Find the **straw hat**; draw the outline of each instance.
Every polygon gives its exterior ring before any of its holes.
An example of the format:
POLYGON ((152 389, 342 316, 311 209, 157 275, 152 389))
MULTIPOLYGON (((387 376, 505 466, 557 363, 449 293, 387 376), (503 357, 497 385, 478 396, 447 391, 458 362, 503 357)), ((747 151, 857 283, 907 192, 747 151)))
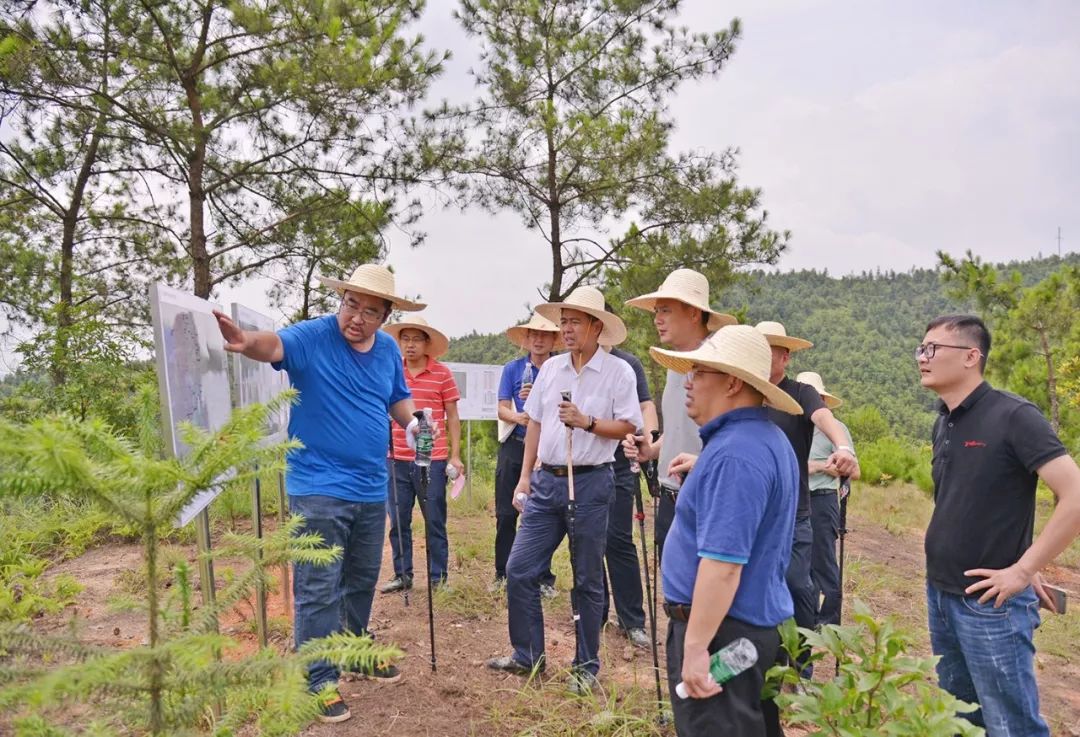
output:
POLYGON ((427 304, 410 301, 398 296, 395 291, 395 282, 393 273, 386 268, 375 264, 365 264, 358 267, 347 282, 322 276, 317 277, 318 281, 325 286, 335 290, 340 294, 344 294, 345 290, 374 296, 390 301, 394 309, 405 311, 418 311, 425 308, 427 304))
POLYGON ((524 350, 528 350, 526 343, 530 330, 548 332, 555 333, 555 342, 553 348, 560 351, 563 347, 561 331, 558 325, 537 313, 533 312, 528 322, 514 326, 506 330, 506 335, 511 342, 524 350))
POLYGON ((419 316, 415 316, 411 319, 384 326, 383 330, 392 336, 395 340, 399 340, 401 331, 407 329, 414 329, 424 333, 430 338, 426 355, 433 359, 437 359, 448 351, 449 345, 449 340, 444 334, 430 326, 425 319, 419 316))
POLYGON ((658 290, 628 300, 626 304, 651 312, 655 311, 655 304, 658 299, 672 299, 699 309, 708 314, 707 328, 711 333, 725 326, 737 324, 737 319, 729 314, 718 312, 709 305, 709 284, 705 275, 690 269, 677 269, 669 274, 658 290))
POLYGON ((773 321, 764 321, 758 323, 755 327, 758 331, 764 334, 770 346, 786 347, 789 351, 794 352, 811 348, 813 343, 805 339, 787 336, 785 327, 781 323, 773 321))
POLYGON ((824 385, 822 379, 818 373, 808 371, 799 373, 796 378, 797 382, 803 383, 808 385, 815 389, 821 396, 827 408, 834 409, 843 404, 843 400, 825 391, 824 385))
POLYGON ((771 353, 766 337, 756 329, 746 325, 725 326, 713 334, 698 348, 692 351, 681 352, 653 347, 649 349, 651 357, 659 364, 684 375, 696 364, 716 369, 741 379, 763 394, 769 406, 790 414, 802 415, 802 407, 783 390, 770 382, 771 364, 771 353))
POLYGON ((626 328, 620 318, 604 310, 605 300, 603 295, 596 287, 582 286, 572 291, 563 302, 546 303, 536 306, 537 313, 557 324, 561 317, 561 312, 564 308, 578 310, 599 319, 604 325, 598 342, 607 346, 614 346, 623 342, 627 336, 626 328))

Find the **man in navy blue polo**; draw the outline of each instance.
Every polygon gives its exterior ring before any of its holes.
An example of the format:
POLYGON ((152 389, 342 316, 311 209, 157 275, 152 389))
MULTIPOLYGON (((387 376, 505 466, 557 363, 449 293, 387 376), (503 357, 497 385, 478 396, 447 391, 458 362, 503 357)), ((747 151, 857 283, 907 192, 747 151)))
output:
POLYGON ((795 612, 785 576, 791 550, 799 486, 799 471, 794 451, 763 405, 797 416, 802 410, 798 403, 770 381, 771 351, 765 336, 748 325, 722 327, 697 349, 685 352, 650 348, 651 357, 667 369, 686 375, 687 414, 699 427, 704 449, 680 489, 662 560, 663 585, 669 622, 666 650, 668 677, 677 732, 681 737, 732 736, 762 737, 768 729, 760 697, 766 672, 776 659, 780 643, 777 626, 795 612), (720 687, 710 678, 709 656, 738 638, 749 639, 757 653, 756 664, 720 687), (684 683, 689 697, 680 698, 675 689, 680 681, 684 683))
POLYGON ((618 345, 627 335, 621 319, 604 310, 604 296, 594 287, 578 287, 563 302, 540 305, 536 310, 549 319, 558 319, 567 352, 551 358, 543 366, 523 409, 529 418, 522 471, 513 500, 523 516, 507 566, 507 591, 512 655, 487 661, 487 667, 526 675, 545 666, 544 624, 538 584, 554 553, 569 529, 570 473, 573 473, 575 533, 570 541, 574 576, 571 604, 580 616, 575 618, 576 650, 570 682, 571 691, 580 694, 590 692, 597 683, 603 593, 603 564, 609 508, 614 489, 613 456, 620 439, 642 425, 633 372, 628 363, 605 352, 598 345, 618 345), (562 398, 564 392, 570 392, 570 402, 562 398), (537 459, 542 467, 532 472, 537 459))

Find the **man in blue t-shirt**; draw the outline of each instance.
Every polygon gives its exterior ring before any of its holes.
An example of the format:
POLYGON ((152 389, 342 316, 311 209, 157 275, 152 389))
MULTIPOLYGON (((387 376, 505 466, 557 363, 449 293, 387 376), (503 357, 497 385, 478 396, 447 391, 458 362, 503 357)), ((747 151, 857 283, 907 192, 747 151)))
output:
POLYGON ((765 673, 775 660, 780 644, 777 626, 795 612, 784 576, 791 550, 800 475, 794 452, 782 431, 771 422, 763 403, 792 414, 802 413, 799 404, 770 382, 771 352, 765 336, 748 325, 722 327, 696 350, 681 352, 651 347, 650 354, 661 366, 686 375, 687 414, 699 427, 704 449, 681 488, 662 558, 663 587, 669 621, 667 640, 667 669, 677 733, 682 737, 705 735, 764 736, 768 730, 760 699, 765 673), (747 638, 757 651, 757 663, 719 688, 709 674, 710 655, 738 638, 747 638), (675 688, 684 681, 689 697, 680 699, 675 688))
MULTIPOLYGON (((379 330, 392 310, 416 311, 426 306, 396 297, 392 272, 371 263, 358 268, 347 282, 320 277, 320 281, 343 296, 337 314, 300 322, 277 332, 243 331, 223 313, 215 312, 227 349, 287 371, 291 385, 299 391, 299 401, 290 414, 289 434, 304 446, 289 454, 286 480, 290 511, 305 518, 302 533, 319 533, 327 546, 341 547, 342 558, 327 566, 296 564, 294 578, 295 646, 347 629, 354 634, 366 633, 383 549, 389 432, 388 415, 405 428, 407 440, 414 444, 417 427, 412 400, 404 378, 402 356, 395 340, 379 330)), ((322 661, 309 667, 309 688, 323 695, 321 722, 341 722, 351 715, 335 686, 340 672, 331 663, 322 661)), ((395 680, 401 677, 394 666, 382 663, 369 675, 395 680)))
MULTIPOLYGON (((496 524, 495 547, 495 579, 491 590, 501 590, 506 584, 506 566, 516 535, 519 512, 513 505, 514 490, 520 477, 524 451, 524 439, 529 419, 524 410, 524 405, 542 365, 563 345, 557 324, 534 312, 526 323, 509 328, 506 332, 507 338, 525 353, 504 365, 498 390, 499 446, 495 479, 495 502, 496 524)), ((548 599, 556 597, 555 575, 549 569, 541 578, 541 595, 548 599)))

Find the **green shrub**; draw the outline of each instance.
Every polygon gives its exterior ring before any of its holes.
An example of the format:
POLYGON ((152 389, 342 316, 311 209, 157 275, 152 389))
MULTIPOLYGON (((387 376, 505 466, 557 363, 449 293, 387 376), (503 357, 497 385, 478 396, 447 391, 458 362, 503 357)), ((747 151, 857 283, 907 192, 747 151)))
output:
POLYGON ((882 437, 870 443, 859 444, 858 451, 862 481, 867 484, 882 485, 898 482, 912 483, 926 493, 932 492, 933 486, 931 475, 931 449, 927 446, 916 445, 910 442, 892 437, 882 437))

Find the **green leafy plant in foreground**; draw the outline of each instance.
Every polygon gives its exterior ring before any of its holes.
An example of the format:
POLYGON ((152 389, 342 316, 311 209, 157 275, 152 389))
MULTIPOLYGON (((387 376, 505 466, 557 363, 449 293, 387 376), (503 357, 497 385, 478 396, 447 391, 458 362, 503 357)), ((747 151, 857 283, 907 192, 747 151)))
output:
POLYGON ((867 737, 883 735, 921 737, 977 737, 985 733, 958 714, 973 712, 978 707, 959 700, 938 686, 934 670, 938 658, 909 655, 910 639, 889 622, 876 620, 865 605, 855 601, 854 626, 826 625, 819 632, 797 627, 791 619, 781 626, 782 645, 793 660, 810 647, 810 660, 820 669, 832 670, 834 661, 839 663, 839 673, 827 681, 800 680, 798 671, 790 665, 777 665, 769 670, 765 695, 774 695, 787 724, 810 727, 809 736, 867 737), (796 693, 778 693, 782 684, 799 685, 796 693))
POLYGON ((318 712, 317 699, 307 691, 306 668, 312 662, 325 659, 344 669, 360 669, 391 661, 402 653, 393 646, 376 646, 370 638, 344 634, 305 643, 296 654, 280 655, 268 649, 246 658, 231 652, 236 643, 216 630, 218 618, 249 597, 257 582, 269 580, 269 570, 290 561, 325 565, 341 555, 340 548, 326 548, 318 535, 298 534, 303 520, 297 517, 261 540, 249 534, 227 534, 218 544, 213 556, 248 558, 252 567, 238 574, 219 591, 214 605, 193 607, 191 578, 184 562, 173 569, 177 584, 168 596, 158 584, 163 574, 161 540, 185 504, 229 474, 242 481, 256 468, 279 467, 288 445, 262 446, 260 437, 275 403, 235 411, 227 425, 213 435, 188 427, 183 434, 191 452, 183 459, 157 459, 153 396, 144 401, 144 436, 140 447, 96 420, 79 421, 66 416, 43 418, 26 425, 0 421, 0 488, 5 494, 56 495, 86 499, 137 530, 145 552, 147 644, 126 650, 88 647, 71 636, 47 637, 17 623, 0 624, 0 713, 11 715, 17 735, 106 734, 182 735, 208 732, 225 737, 244 727, 246 734, 293 735, 318 712), (75 703, 87 705, 81 729, 72 730, 64 717, 75 703))

